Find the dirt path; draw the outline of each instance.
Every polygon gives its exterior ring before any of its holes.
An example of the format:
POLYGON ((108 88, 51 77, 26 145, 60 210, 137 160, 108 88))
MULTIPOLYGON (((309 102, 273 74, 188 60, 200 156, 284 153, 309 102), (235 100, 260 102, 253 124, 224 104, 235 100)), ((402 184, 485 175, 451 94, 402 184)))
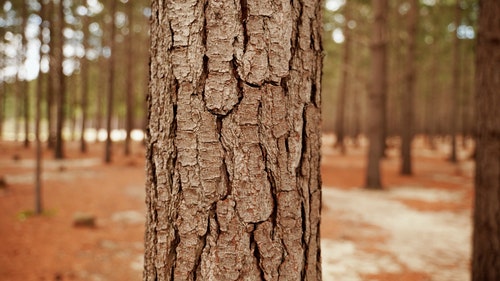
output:
MULTIPOLYGON (((102 165, 102 145, 91 145, 89 155, 80 155, 75 144, 68 144, 68 160, 56 161, 47 152, 44 157, 44 203, 47 209, 43 216, 30 216, 28 211, 33 209, 33 151, 14 143, 0 142, 0 175, 8 181, 8 188, 0 191, 0 280, 12 281, 23 280, 106 280, 115 281, 141 280, 144 219, 144 168, 142 147, 137 143, 132 157, 123 157, 120 145, 115 146, 114 163, 110 165, 102 165), (80 212, 97 217, 97 226, 93 228, 73 227, 73 217, 80 212)), ((415 177, 402 177, 397 174, 398 161, 394 151, 389 152, 390 157, 384 161, 384 180, 387 190, 379 192, 361 190, 364 172, 364 150, 350 148, 348 156, 341 156, 326 147, 323 152, 322 174, 324 187, 323 194, 322 245, 324 280, 382 280, 386 281, 397 280, 415 281, 420 280, 467 280, 469 272, 470 238, 470 212, 472 196, 472 162, 463 162, 459 165, 448 164, 444 158, 446 148, 436 153, 417 147, 415 177)))

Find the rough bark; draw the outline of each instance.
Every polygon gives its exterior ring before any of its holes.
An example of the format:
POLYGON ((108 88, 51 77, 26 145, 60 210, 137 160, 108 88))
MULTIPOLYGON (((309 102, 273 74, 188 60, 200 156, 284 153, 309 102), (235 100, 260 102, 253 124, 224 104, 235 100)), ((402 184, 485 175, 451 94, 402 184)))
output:
POLYGON ((482 0, 480 4, 480 12, 479 16, 476 64, 476 122, 477 134, 476 153, 475 200, 473 246, 472 273, 472 281, 489 281, 500 280, 500 115, 497 111, 500 107, 500 96, 498 90, 500 86, 500 31, 500 2, 496 0, 482 0))
POLYGON ((419 0, 412 0, 410 10, 407 18, 408 20, 408 42, 405 85, 405 89, 403 92, 402 101, 401 120, 402 124, 401 129, 401 138, 402 142, 401 147, 401 174, 406 175, 412 175, 411 145, 413 137, 413 118, 414 106, 416 71, 415 60, 416 62, 416 50, 417 26, 419 7, 419 0))
POLYGON ((153 1, 151 33, 151 60, 149 96, 149 123, 147 131, 147 218, 144 280, 321 280, 319 227, 321 199, 319 164, 320 138, 319 134, 321 78, 321 7, 319 1, 189 1, 153 1))
POLYGON ((384 119, 385 113, 385 98, 387 86, 387 22, 388 3, 387 0, 372 0, 374 17, 371 48, 372 57, 371 70, 371 85, 368 97, 367 134, 370 144, 369 143, 368 159, 366 179, 366 187, 372 189, 382 189, 380 173, 380 160, 383 155, 385 135, 385 124, 384 119))

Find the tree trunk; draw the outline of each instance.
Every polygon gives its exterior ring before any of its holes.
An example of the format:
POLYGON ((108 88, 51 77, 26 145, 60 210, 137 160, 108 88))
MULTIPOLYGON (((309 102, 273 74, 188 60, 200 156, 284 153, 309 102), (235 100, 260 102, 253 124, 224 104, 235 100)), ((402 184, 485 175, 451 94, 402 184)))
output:
POLYGON ((403 91, 402 102, 402 108, 401 112, 402 116, 401 137, 402 142, 401 147, 401 155, 402 159, 401 174, 406 175, 412 175, 411 146, 413 135, 413 119, 414 105, 416 68, 415 64, 416 56, 417 23, 418 22, 419 4, 419 0, 412 0, 410 10, 408 13, 408 45, 407 54, 405 91, 403 91))
POLYGON ((53 0, 48 0, 47 5, 47 27, 50 34, 50 39, 48 43, 49 47, 49 52, 48 56, 49 64, 49 70, 47 74, 46 105, 46 115, 48 126, 48 138, 47 145, 49 149, 53 149, 55 146, 55 112, 54 91, 55 75, 54 71, 55 67, 55 55, 54 51, 55 47, 55 43, 54 14, 54 10, 55 8, 53 0))
POLYGON ((482 0, 480 4, 476 64, 476 120, 477 124, 476 165, 475 187, 476 191, 475 201, 472 269, 472 281, 495 281, 500 279, 500 195, 500 116, 498 112, 500 105, 500 96, 498 92, 500 86, 500 46, 500 1, 494 0, 482 0))
POLYGON ((133 58, 134 56, 132 47, 133 43, 132 39, 133 31, 133 2, 127 3, 128 26, 129 32, 127 36, 127 51, 127 72, 126 107, 126 120, 125 125, 126 129, 125 148, 125 155, 130 155, 131 151, 130 145, 131 141, 131 132, 133 127, 134 109, 133 102, 134 84, 133 73, 134 65, 133 58))
POLYGON ((5 81, 1 81, 0 84, 0 140, 3 139, 4 134, 3 133, 3 128, 5 117, 5 111, 6 107, 5 106, 6 86, 6 82, 5 81))
POLYGON ((451 152, 449 160, 454 163, 458 162, 457 161, 457 143, 456 139, 458 130, 457 131, 458 117, 459 119, 458 112, 459 89, 460 77, 460 55, 459 51, 460 47, 460 40, 458 37, 458 28, 461 22, 461 13, 460 0, 456 0, 455 15, 455 28, 453 40, 452 59, 452 73, 451 98, 451 115, 449 120, 450 124, 451 146, 451 152))
POLYGON ((54 4, 53 16, 54 18, 54 26, 52 30, 55 34, 56 41, 53 46, 54 48, 54 59, 50 62, 54 61, 51 68, 54 77, 53 82, 53 88, 56 99, 56 128, 54 154, 56 159, 64 159, 63 138, 62 132, 65 119, 64 109, 65 103, 65 78, 62 65, 64 58, 63 52, 64 38, 63 34, 64 24, 64 8, 63 1, 59 1, 54 4))
MULTIPOLYGON (((81 60, 81 72, 82 94, 82 99, 81 103, 82 111, 81 130, 80 137, 80 150, 83 154, 87 152, 87 143, 85 139, 85 132, 87 128, 86 126, 88 121, 88 103, 89 81, 89 66, 88 68, 89 63, 86 54, 88 48, 89 36, 88 24, 89 26, 88 10, 85 15, 82 16, 82 27, 84 36, 83 41, 83 47, 85 54, 81 60)), ((82 5, 86 6, 86 1, 84 1, 82 5)))
POLYGON ((151 77, 149 91, 149 116, 147 152, 147 218, 144 280, 321 280, 319 224, 320 220, 321 192, 319 168, 320 152, 321 37, 321 1, 283 1, 279 2, 257 1, 209 1, 206 6, 201 1, 189 0, 175 2, 153 1, 151 33, 151 77))
POLYGON ((116 55, 115 52, 115 21, 116 1, 111 1, 110 13, 112 17, 110 25, 110 48, 111 54, 108 61, 109 65, 108 87, 107 98, 107 113, 106 124, 107 136, 105 144, 105 163, 110 163, 112 155, 112 142, 111 138, 112 128, 113 107, 114 99, 114 70, 115 66, 114 61, 116 55))
POLYGON ((351 41, 349 28, 348 23, 350 19, 350 6, 348 2, 344 6, 344 11, 345 23, 343 31, 345 40, 344 41, 344 50, 342 61, 342 75, 339 87, 337 107, 336 126, 336 136, 337 138, 336 145, 340 150, 341 154, 345 154, 346 150, 344 141, 345 135, 345 117, 346 97, 347 97, 349 81, 348 82, 349 76, 350 50, 351 41))
MULTIPOLYGON (((96 137, 95 142, 99 142, 99 133, 103 126, 103 107, 104 99, 103 95, 97 94, 96 97, 96 137)), ((98 75, 98 92, 106 92, 107 84, 106 85, 107 78, 106 80, 106 75, 98 75)), ((105 58, 101 55, 98 61, 99 67, 105 71, 109 76, 109 71, 108 71, 105 58)), ((104 46, 104 37, 106 32, 104 28, 102 38, 104 46)))
MULTIPOLYGON (((35 171, 35 214, 42 214, 43 210, 42 197, 42 149, 40 137, 41 106, 43 87, 42 83, 43 79, 41 68, 41 63, 43 54, 41 47, 39 51, 40 59, 40 67, 38 71, 38 75, 36 87, 35 114, 35 144, 36 148, 35 153, 36 164, 35 171)), ((45 16, 45 5, 44 1, 40 1, 41 8, 40 11, 40 16, 42 20, 42 24, 40 26, 40 30, 39 39, 42 45, 43 43, 43 37, 42 32, 44 24, 45 16)))
POLYGON ((385 104, 385 98, 387 86, 387 20, 388 4, 387 0, 373 0, 373 8, 374 16, 371 51, 372 53, 371 74, 372 80, 368 100, 368 109, 369 111, 367 123, 367 133, 370 144, 369 145, 367 170, 366 181, 366 187, 372 189, 381 189, 382 187, 380 176, 380 161, 383 154, 385 138, 384 129, 385 131, 384 113, 386 109, 385 104))
MULTIPOLYGON (((24 125, 24 135, 23 146, 28 149, 29 145, 29 89, 26 76, 21 80, 22 90, 23 110, 24 117, 23 115, 24 125)), ((24 65, 27 58, 27 51, 28 49, 27 44, 26 31, 28 16, 28 4, 23 0, 21 6, 22 14, 22 47, 21 61, 23 65, 22 67, 26 73, 27 68, 24 65)))

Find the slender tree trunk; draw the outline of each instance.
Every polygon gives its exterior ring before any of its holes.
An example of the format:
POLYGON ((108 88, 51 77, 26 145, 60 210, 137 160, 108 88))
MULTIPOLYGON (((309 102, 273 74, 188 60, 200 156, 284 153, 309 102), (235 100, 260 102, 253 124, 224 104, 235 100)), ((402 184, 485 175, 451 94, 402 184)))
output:
MULTIPOLYGON (((21 81, 22 89, 23 110, 24 117, 23 115, 24 125, 24 135, 23 146, 28 149, 29 145, 29 105, 30 107, 29 100, 29 90, 27 81, 25 76, 21 81)), ((23 64, 22 69, 26 72, 25 62, 27 57, 27 46, 26 29, 28 17, 28 9, 27 5, 29 5, 24 1, 22 1, 22 18, 23 16, 22 23, 22 50, 21 59, 23 64)))
POLYGON ((414 106, 416 66, 415 67, 416 53, 417 27, 419 8, 419 0, 412 0, 410 10, 408 13, 408 44, 407 55, 405 92, 403 90, 402 105, 402 118, 401 135, 402 139, 401 152, 402 159, 401 174, 406 175, 412 175, 411 146, 413 135, 413 118, 414 106))
MULTIPOLYGON (((20 109, 22 86, 19 76, 18 72, 15 76, 14 87, 14 107, 13 105, 14 111, 14 135, 15 141, 18 141, 19 139, 20 130, 21 108, 20 109)), ((19 72, 19 68, 17 71, 19 72)))
POLYGON ((133 72, 134 67, 133 58, 134 56, 132 47, 133 43, 132 36, 133 38, 133 2, 129 2, 127 8, 129 32, 127 36, 127 73, 126 106, 126 120, 125 125, 126 129, 125 150, 125 155, 130 155, 131 151, 130 145, 131 141, 131 132, 133 128, 134 109, 133 102, 134 85, 133 72))
MULTIPOLYGON (((82 111, 81 129, 80 138, 80 150, 83 154, 87 152, 87 143, 85 137, 85 132, 87 128, 88 104, 89 81, 88 77, 89 75, 88 64, 88 60, 86 54, 88 47, 89 38, 88 21, 88 12, 82 16, 82 26, 84 37, 83 42, 83 46, 85 53, 81 61, 81 67, 82 99, 81 103, 82 111)), ((86 6, 86 1, 84 1, 84 6, 86 6)))
POLYGON ((460 47, 460 40, 458 37, 458 28, 461 22, 461 13, 460 0, 456 0, 455 15, 455 27, 452 54, 453 57, 452 62, 452 71, 451 100, 450 132, 451 138, 451 150, 450 161, 456 164, 457 160, 457 143, 456 139, 458 131, 457 129, 458 119, 459 96, 460 70, 460 55, 459 51, 460 47))
POLYGON ((152 11, 151 74, 149 93, 149 117, 147 151, 147 218, 144 280, 321 280, 319 224, 320 218, 321 192, 319 168, 320 139, 321 47, 321 1, 210 1, 206 4, 195 0, 175 2, 153 1, 152 11))
MULTIPOLYGON (((6 82, 4 81, 0 81, 0 140, 2 140, 4 135, 3 132, 3 128, 5 116, 5 101, 6 85, 5 87, 6 82)), ((0 57, 0 59, 4 59, 1 57, 0 57)), ((0 55, 1 56, 2 56, 1 54, 0 55)))
POLYGON ((50 34, 49 47, 49 56, 48 54, 49 65, 46 102, 47 111, 48 135, 48 140, 47 145, 49 149, 53 149, 55 146, 56 131, 55 127, 56 115, 55 96, 54 92, 55 88, 54 86, 57 81, 55 70, 56 66, 55 63, 55 44, 56 38, 54 24, 55 26, 55 20, 54 16, 55 12, 55 7, 54 0, 48 0, 47 7, 48 29, 50 34))
POLYGON ((348 90, 349 80, 348 82, 349 76, 350 50, 351 41, 350 34, 348 24, 350 17, 350 5, 347 1, 344 7, 345 26, 344 24, 344 46, 342 62, 342 77, 339 85, 338 100, 337 105, 336 128, 336 132, 337 140, 336 145, 340 150, 341 154, 345 154, 346 152, 344 140, 345 134, 345 113, 346 101, 348 90))
MULTIPOLYGON (((0 140, 2 140, 4 135, 3 132, 3 127, 5 119, 6 114, 5 113, 5 107, 6 87, 6 83, 5 79, 1 79, 0 82, 0 140)), ((6 65, 6 61, 5 63, 6 56, 4 52, 0 52, 0 68, 3 69, 6 65)), ((5 33, 5 29, 0 29, 0 38, 3 38, 5 33)))
POLYGON ((382 189, 380 173, 380 161, 383 155, 383 150, 385 139, 384 132, 385 122, 384 124, 385 98, 387 85, 387 20, 388 4, 387 0, 373 0, 374 21, 373 25, 371 50, 372 54, 371 75, 372 78, 368 100, 368 107, 367 134, 370 142, 368 153, 368 159, 366 179, 366 187, 372 189, 382 189))
MULTIPOLYGON (((96 142, 100 141, 99 140, 98 136, 100 131, 103 127, 103 95, 97 94, 96 97, 96 105, 97 109, 96 116, 96 134, 97 132, 96 142)), ((99 78, 99 91, 106 92, 106 75, 99 75, 98 80, 99 78)), ((103 69, 107 70, 107 66, 104 57, 100 57, 98 63, 101 69, 103 69)), ((104 37, 105 31, 103 31, 103 39, 104 37)), ((108 75, 109 75, 109 71, 105 71, 108 75)))
POLYGON ((115 65, 114 60, 116 55, 115 52, 115 21, 116 1, 111 1, 111 5, 110 12, 112 19, 110 25, 110 48, 111 54, 109 58, 109 71, 108 82, 107 105, 107 113, 106 124, 107 136, 105 144, 105 155, 104 159, 106 163, 110 163, 112 155, 112 139, 111 141, 112 125, 114 92, 114 72, 115 65))
POLYGON ((65 119, 64 109, 65 105, 65 81, 62 64, 64 59, 63 52, 64 38, 63 34, 64 24, 64 10, 63 1, 60 1, 54 5, 53 13, 54 17, 54 25, 53 30, 55 34, 56 41, 54 44, 54 61, 52 70, 54 75, 53 84, 53 88, 56 99, 56 129, 54 153, 56 159, 64 159, 63 136, 63 127, 65 119))
POLYGON ((500 96, 498 91, 500 84, 500 44, 500 2, 496 0, 481 0, 480 5, 477 46, 476 67, 476 120, 477 124, 476 167, 475 185, 476 191, 475 200, 472 269, 472 281, 493 281, 500 280, 500 196, 500 115, 497 111, 500 107, 500 96))
MULTIPOLYGON (((42 147, 40 137, 41 107, 43 88, 43 78, 41 68, 41 63, 43 54, 41 47, 39 51, 40 59, 40 67, 38 73, 37 84, 36 88, 35 109, 35 144, 36 148, 35 157, 36 161, 35 176, 35 214, 42 214, 43 211, 42 194, 42 147)), ((43 42, 43 37, 42 32, 44 24, 43 24, 45 17, 45 5, 44 1, 39 1, 40 5, 41 5, 40 16, 42 19, 42 23, 40 26, 40 30, 39 39, 42 44, 43 42)))

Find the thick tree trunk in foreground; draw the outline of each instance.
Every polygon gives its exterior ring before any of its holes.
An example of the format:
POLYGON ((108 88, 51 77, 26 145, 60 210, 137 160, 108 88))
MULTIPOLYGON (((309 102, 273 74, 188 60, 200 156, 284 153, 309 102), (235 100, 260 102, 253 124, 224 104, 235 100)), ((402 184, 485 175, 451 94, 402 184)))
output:
POLYGON ((374 20, 373 25, 371 49, 372 56, 371 71, 371 85, 368 99, 367 130, 367 134, 370 144, 369 143, 368 159, 366 179, 366 187, 372 189, 381 189, 382 187, 380 176, 380 160, 383 155, 385 136, 385 124, 384 119, 386 107, 385 104, 385 98, 387 86, 387 24, 388 4, 387 0, 373 0, 374 20))
POLYGON ((476 120, 477 124, 476 163, 475 189, 476 188, 475 202, 472 271, 472 281, 489 281, 500 280, 500 139, 500 115, 498 111, 500 107, 500 96, 498 91, 500 84, 500 1, 494 0, 482 0, 480 4, 476 64, 476 120))
POLYGON ((321 199, 320 174, 320 139, 321 19, 320 1, 283 1, 279 2, 257 1, 209 1, 205 7, 204 1, 153 1, 151 33, 151 76, 149 92, 149 123, 147 133, 147 224, 144 280, 321 280, 319 227, 321 199))

